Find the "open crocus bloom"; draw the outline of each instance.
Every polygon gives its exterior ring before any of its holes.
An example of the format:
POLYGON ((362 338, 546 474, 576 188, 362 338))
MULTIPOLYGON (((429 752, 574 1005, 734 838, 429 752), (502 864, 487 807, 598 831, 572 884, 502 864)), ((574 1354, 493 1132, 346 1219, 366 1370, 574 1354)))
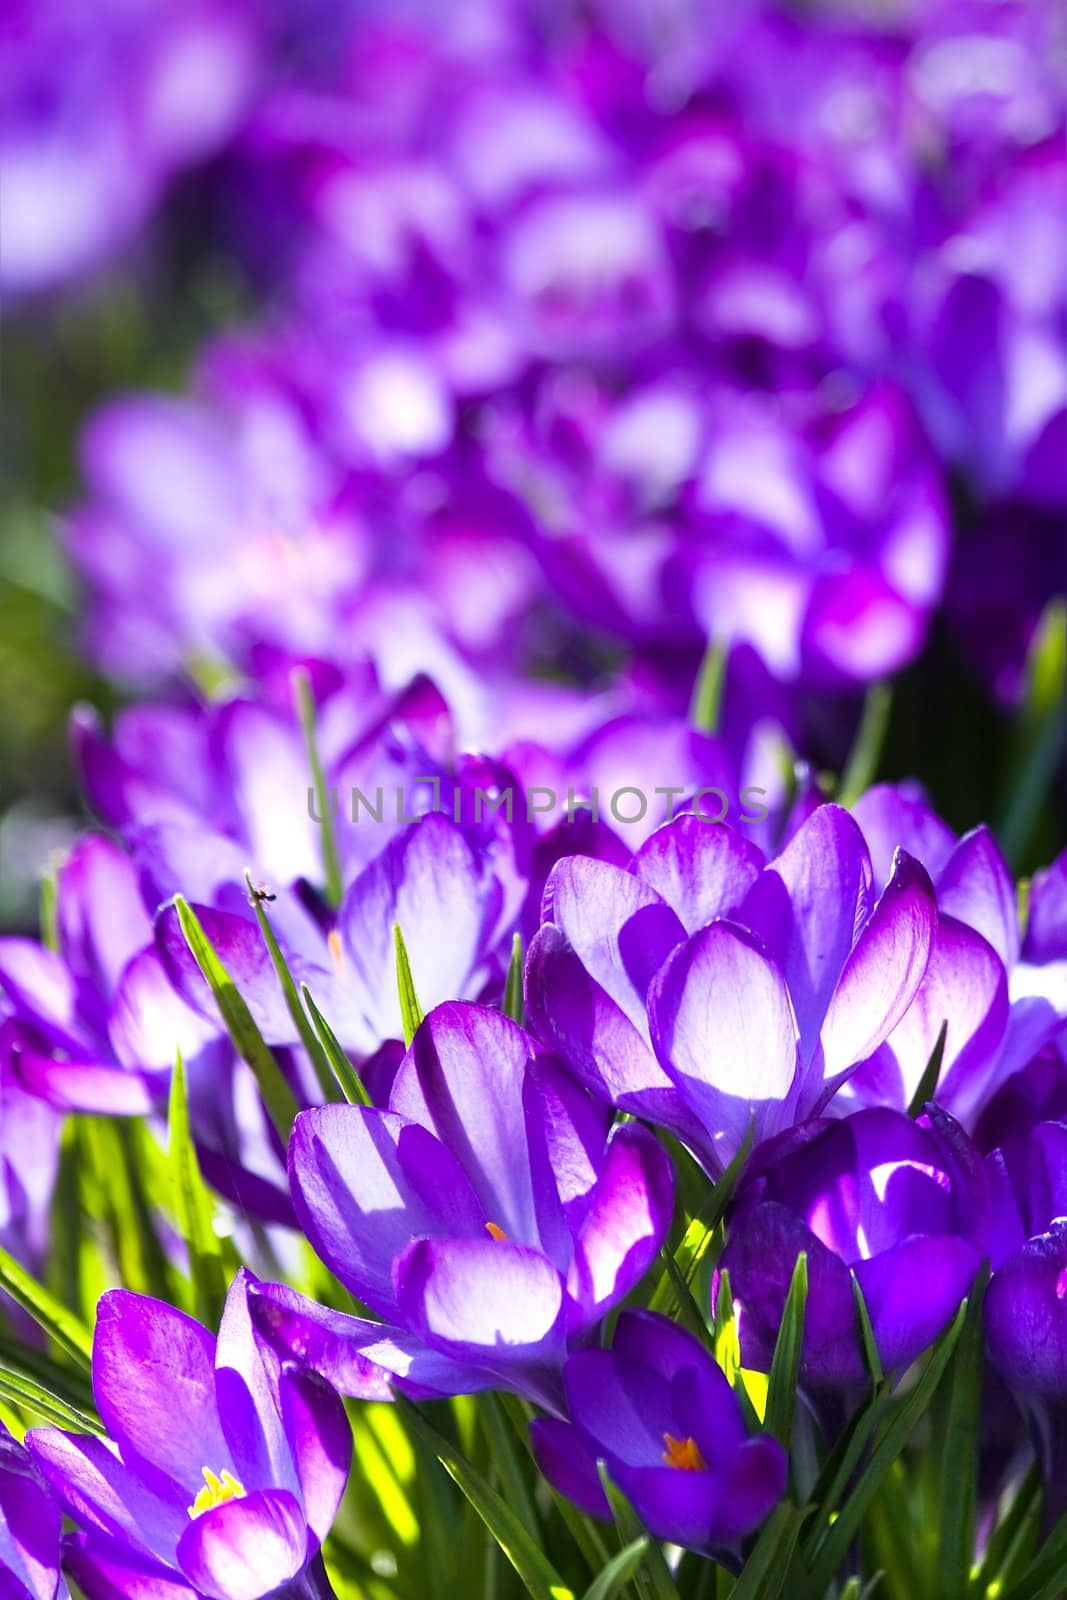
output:
POLYGON ((597 1473, 597 1460, 604 1462, 614 1482, 625 1492, 653 1535, 691 1548, 708 1549, 733 1546, 760 1524, 785 1490, 787 1457, 771 1436, 748 1438, 738 1400, 714 1359, 691 1335, 657 1314, 629 1310, 620 1316, 611 1350, 585 1350, 570 1356, 563 1373, 569 1423, 550 1417, 533 1422, 531 1432, 538 1465, 552 1484, 590 1515, 610 1517, 610 1509, 597 1473))
POLYGON ((610 1115, 549 1058, 535 1056, 533 1043, 518 1025, 486 1008, 453 1002, 426 1017, 396 1075, 387 1110, 338 1105, 305 1112, 296 1121, 290 1145, 290 1176, 298 1218, 311 1243, 342 1282, 387 1325, 326 1312, 286 1290, 263 1285, 256 1298, 261 1325, 282 1348, 290 1347, 348 1392, 382 1394, 382 1367, 423 1391, 452 1393, 491 1386, 515 1389, 558 1409, 560 1368, 566 1355, 641 1278, 665 1238, 673 1207, 673 1175, 668 1155, 649 1132, 631 1124, 609 1131, 610 1115))
POLYGON ((682 817, 656 831, 624 870, 603 861, 570 858, 557 865, 545 890, 541 929, 531 948, 527 970, 528 1007, 533 1026, 589 1088, 622 1108, 675 1130, 714 1173, 731 1160, 753 1120, 760 1140, 818 1111, 854 1068, 874 1052, 904 1014, 925 974, 936 917, 933 892, 925 870, 901 851, 879 899, 875 900, 870 856, 856 822, 837 805, 815 809, 776 859, 766 865, 752 843, 720 824, 682 817))
POLYGON ((863 1292, 881 1362, 886 1370, 903 1369, 935 1340, 960 1305, 990 1244, 992 1179, 975 1148, 950 1117, 932 1108, 918 1123, 889 1109, 867 1109, 839 1122, 817 1122, 789 1131, 760 1151, 740 1190, 723 1259, 740 1312, 740 1334, 745 1364, 767 1372, 797 1256, 806 1252, 809 1282, 800 1375, 812 1385, 835 1386, 862 1380, 866 1371, 852 1280, 863 1292))
POLYGON ((125 1291, 109 1291, 100 1302, 93 1349, 93 1393, 109 1439, 44 1428, 30 1431, 27 1445, 52 1489, 84 1529, 68 1555, 71 1573, 88 1593, 185 1600, 199 1594, 211 1600, 257 1600, 304 1574, 332 1523, 346 1483, 352 1442, 341 1402, 319 1376, 266 1358, 253 1331, 247 1307, 246 1275, 241 1271, 231 1287, 217 1340, 203 1326, 167 1304, 125 1291))

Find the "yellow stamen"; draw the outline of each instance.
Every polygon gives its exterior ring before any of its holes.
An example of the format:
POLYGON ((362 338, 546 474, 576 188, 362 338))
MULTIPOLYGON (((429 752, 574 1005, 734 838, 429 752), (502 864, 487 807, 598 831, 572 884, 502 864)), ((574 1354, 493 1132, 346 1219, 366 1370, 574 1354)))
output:
POLYGON ((683 1440, 665 1433, 664 1440, 666 1448, 662 1458, 665 1464, 679 1470, 691 1472, 708 1470, 695 1440, 691 1436, 683 1440))
POLYGON ((505 1231, 493 1222, 489 1221, 485 1223, 486 1230, 495 1241, 507 1241, 507 1236, 505 1231))
POLYGON ((334 928, 327 934, 327 945, 338 975, 344 977, 344 953, 339 929, 334 928))
POLYGON ((199 1491, 192 1505, 188 1509, 190 1517, 195 1519, 210 1510, 230 1501, 242 1498, 247 1494, 244 1486, 229 1470, 223 1469, 220 1475, 216 1475, 210 1468, 204 1467, 203 1472, 205 1487, 199 1491))

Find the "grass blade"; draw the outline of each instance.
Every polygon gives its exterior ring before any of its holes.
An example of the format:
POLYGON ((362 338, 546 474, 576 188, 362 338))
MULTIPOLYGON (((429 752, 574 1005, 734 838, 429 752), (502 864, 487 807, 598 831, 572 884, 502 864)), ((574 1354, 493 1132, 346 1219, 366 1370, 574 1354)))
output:
POLYGON ((401 1017, 405 1046, 410 1047, 415 1034, 424 1017, 416 992, 408 955, 402 932, 398 923, 393 924, 397 980, 401 1017))
POLYGON ((507 975, 503 1005, 503 1013, 521 1026, 524 1021, 523 953, 521 936, 517 931, 513 937, 512 951, 507 975))
POLYGON ((11 1256, 9 1252, 0 1247, 0 1287, 6 1290, 21 1308, 85 1371, 91 1368, 92 1335, 89 1329, 11 1256))
POLYGON ((586 1591, 583 1600, 613 1600, 634 1576, 641 1566, 650 1543, 648 1535, 642 1535, 621 1549, 611 1560, 586 1591))
POLYGON ((534 1600, 574 1600, 574 1595, 517 1515, 457 1448, 433 1427, 418 1409, 398 1393, 395 1404, 412 1433, 436 1456, 499 1545, 534 1600))
POLYGON ((839 784, 836 799, 841 806, 850 807, 871 787, 877 776, 892 709, 892 687, 887 681, 870 685, 855 740, 839 784))
POLYGON ((235 1048, 255 1074, 265 1106, 282 1140, 286 1141, 298 1108, 296 1100, 272 1053, 266 1044, 246 1004, 211 944, 191 906, 179 894, 174 901, 180 925, 189 948, 212 993, 235 1048))
POLYGON ((362 1081, 336 1037, 317 1006, 306 984, 301 983, 300 994, 329 1064, 332 1074, 343 1097, 349 1104, 372 1105, 371 1099, 362 1081))
POLYGON ((770 1373, 765 1421, 766 1430, 776 1438, 786 1451, 790 1450, 798 1376, 802 1350, 808 1284, 807 1255, 803 1251, 797 1257, 775 1345, 770 1373))
POLYGON ((297 987, 263 904, 261 892, 256 889, 250 871, 246 868, 245 877, 251 904, 274 970, 278 978, 288 1010, 311 1062, 321 1091, 326 1101, 338 1101, 341 1097, 339 1089, 320 1041, 301 1002, 297 987))
POLYGON ((305 668, 296 668, 292 675, 292 685, 311 773, 321 834, 321 851, 327 900, 334 909, 340 904, 343 892, 343 881, 324 772, 318 748, 316 728, 316 708, 309 674, 305 668))
POLYGON ((178 1225, 187 1247, 195 1315, 208 1326, 215 1327, 227 1289, 219 1242, 213 1227, 213 1203, 201 1175, 191 1135, 184 1064, 179 1051, 172 1076, 168 1110, 168 1157, 178 1225))
POLYGON ((908 1116, 914 1120, 921 1114, 927 1103, 934 1099, 944 1058, 948 1024, 946 1018, 940 1029, 932 1053, 908 1108, 908 1116))

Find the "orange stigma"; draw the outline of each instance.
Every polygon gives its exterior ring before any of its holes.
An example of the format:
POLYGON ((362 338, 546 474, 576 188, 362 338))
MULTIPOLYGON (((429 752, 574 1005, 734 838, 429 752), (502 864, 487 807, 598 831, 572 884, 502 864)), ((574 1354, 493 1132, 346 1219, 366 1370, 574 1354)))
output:
POLYGON ((485 1223, 486 1230, 494 1241, 506 1241, 507 1237, 505 1231, 493 1222, 489 1221, 485 1223))
POLYGON ((339 976, 344 976, 344 953, 339 929, 333 927, 327 935, 327 945, 336 970, 339 976))
POLYGON ((669 1434, 664 1434, 664 1441, 666 1448, 663 1454, 663 1462, 668 1466, 682 1471, 693 1472, 707 1470, 706 1465, 696 1442, 691 1436, 681 1440, 669 1434))

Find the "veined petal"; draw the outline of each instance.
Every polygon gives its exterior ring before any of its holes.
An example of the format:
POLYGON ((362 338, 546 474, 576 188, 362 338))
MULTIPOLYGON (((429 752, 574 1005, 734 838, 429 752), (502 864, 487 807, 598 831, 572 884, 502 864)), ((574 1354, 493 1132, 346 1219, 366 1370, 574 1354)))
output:
POLYGON ((189 1521, 179 1543, 178 1558, 181 1571, 208 1600, 261 1600, 300 1572, 308 1560, 307 1529, 299 1503, 288 1490, 258 1490, 212 1508, 189 1521))

